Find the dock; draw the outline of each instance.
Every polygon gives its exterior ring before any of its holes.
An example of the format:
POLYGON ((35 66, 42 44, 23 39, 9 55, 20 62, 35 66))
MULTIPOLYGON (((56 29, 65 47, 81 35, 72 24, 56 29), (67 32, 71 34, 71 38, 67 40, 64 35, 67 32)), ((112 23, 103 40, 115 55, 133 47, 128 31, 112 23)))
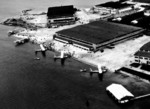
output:
POLYGON ((143 98, 150 97, 150 94, 146 94, 144 95, 143 95, 135 97, 132 99, 130 100, 138 100, 143 98))

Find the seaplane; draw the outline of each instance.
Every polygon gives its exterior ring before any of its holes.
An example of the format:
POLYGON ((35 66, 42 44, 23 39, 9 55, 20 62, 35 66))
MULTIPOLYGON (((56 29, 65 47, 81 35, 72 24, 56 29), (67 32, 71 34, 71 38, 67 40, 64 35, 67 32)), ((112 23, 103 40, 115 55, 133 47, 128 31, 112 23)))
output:
POLYGON ((60 55, 54 55, 54 61, 56 61, 58 59, 62 60, 61 61, 61 65, 64 65, 64 63, 66 59, 71 57, 72 55, 70 53, 66 53, 66 52, 62 50, 60 53, 60 55))
POLYGON ((92 70, 90 67, 90 72, 91 74, 96 73, 101 74, 106 72, 107 71, 106 67, 102 66, 99 64, 98 64, 97 68, 98 66, 98 70, 92 70))
POLYGON ((40 52, 41 52, 43 57, 46 57, 46 52, 47 50, 54 51, 54 48, 52 47, 53 45, 53 43, 49 43, 49 45, 45 45, 44 43, 42 44, 40 44, 40 49, 35 50, 35 54, 37 57, 37 53, 40 52))
POLYGON ((37 57, 37 53, 40 52, 41 52, 43 57, 46 57, 46 51, 48 50, 46 46, 44 44, 40 44, 40 49, 35 50, 35 54, 37 57))

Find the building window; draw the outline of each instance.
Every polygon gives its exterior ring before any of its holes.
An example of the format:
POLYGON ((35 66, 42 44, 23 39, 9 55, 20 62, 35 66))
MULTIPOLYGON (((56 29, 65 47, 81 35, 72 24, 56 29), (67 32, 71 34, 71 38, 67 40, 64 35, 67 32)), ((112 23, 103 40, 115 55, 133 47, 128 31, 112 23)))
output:
POLYGON ((137 56, 135 56, 135 58, 140 58, 137 56))
POLYGON ((143 59, 143 57, 138 57, 141 59, 143 59))
POLYGON ((136 60, 134 61, 139 63, 140 61, 141 60, 136 60))
POLYGON ((148 58, 143 58, 146 60, 148 60, 148 58))

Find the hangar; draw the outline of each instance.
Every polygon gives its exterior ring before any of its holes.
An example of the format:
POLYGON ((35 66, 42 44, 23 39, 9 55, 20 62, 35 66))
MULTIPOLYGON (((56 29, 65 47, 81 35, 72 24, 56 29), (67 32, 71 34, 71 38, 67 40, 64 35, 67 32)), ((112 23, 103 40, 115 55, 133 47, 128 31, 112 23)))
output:
POLYGON ((88 24, 82 25, 69 29, 62 30, 57 32, 56 33, 53 38, 58 41, 64 42, 65 43, 69 43, 73 44, 73 45, 87 50, 96 51, 100 49, 102 49, 106 47, 106 46, 110 46, 117 43, 133 38, 138 37, 143 34, 144 31, 145 30, 139 27, 130 26, 116 23, 103 21, 96 21, 88 24))
POLYGON ((133 9, 133 4, 128 4, 124 2, 118 1, 109 1, 111 2, 107 2, 102 4, 95 5, 95 7, 93 7, 101 12, 115 14, 124 12, 129 11, 133 9))
POLYGON ((106 89, 106 91, 112 95, 118 103, 125 103, 129 102, 129 99, 130 101, 133 97, 134 99, 134 95, 130 92, 124 87, 120 84, 112 83, 114 84, 109 85, 106 89))
POLYGON ((48 27, 55 27, 65 25, 74 24, 76 20, 75 16, 74 15, 77 10, 73 5, 69 5, 65 6, 51 7, 48 8, 47 16, 48 20, 48 27))

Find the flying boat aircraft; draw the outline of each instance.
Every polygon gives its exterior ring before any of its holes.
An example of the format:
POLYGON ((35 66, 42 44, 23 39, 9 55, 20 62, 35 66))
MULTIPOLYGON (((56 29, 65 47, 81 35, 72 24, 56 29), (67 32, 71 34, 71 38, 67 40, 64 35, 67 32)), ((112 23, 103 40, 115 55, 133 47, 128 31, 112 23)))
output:
POLYGON ((38 52, 41 52, 43 57, 46 57, 46 53, 47 49, 45 45, 44 47, 44 44, 40 44, 40 49, 35 50, 35 54, 36 56, 38 52))
POLYGON ((47 50, 54 51, 53 46, 52 48, 53 44, 54 43, 49 43, 49 45, 45 45, 44 43, 42 44, 40 44, 40 49, 35 50, 35 54, 37 57, 37 53, 40 52, 41 52, 43 57, 46 57, 46 52, 47 50))
POLYGON ((106 67, 102 66, 99 64, 98 65, 98 70, 92 70, 90 67, 90 73, 97 73, 101 74, 107 71, 106 67))
POLYGON ((99 64, 98 65, 98 70, 92 70, 90 67, 90 75, 92 78, 93 73, 97 73, 98 75, 99 80, 102 81, 103 79, 103 72, 104 74, 107 70, 106 67, 102 66, 99 64))
POLYGON ((61 60, 61 65, 64 65, 66 59, 71 57, 72 55, 70 54, 72 53, 66 52, 62 50, 60 53, 60 55, 54 55, 54 61, 55 61, 59 59, 61 60))

